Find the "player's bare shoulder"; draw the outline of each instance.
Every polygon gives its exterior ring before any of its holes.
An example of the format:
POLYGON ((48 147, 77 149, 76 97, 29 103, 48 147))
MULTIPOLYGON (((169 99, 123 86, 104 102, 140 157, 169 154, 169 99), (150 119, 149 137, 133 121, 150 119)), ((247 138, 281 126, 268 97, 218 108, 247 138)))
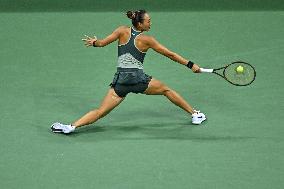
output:
POLYGON ((129 26, 119 26, 116 30, 121 33, 123 33, 127 32, 130 28, 129 26))
POLYGON ((139 39, 142 41, 144 41, 142 42, 148 46, 151 46, 155 40, 155 38, 153 36, 142 33, 143 34, 139 35, 139 39))

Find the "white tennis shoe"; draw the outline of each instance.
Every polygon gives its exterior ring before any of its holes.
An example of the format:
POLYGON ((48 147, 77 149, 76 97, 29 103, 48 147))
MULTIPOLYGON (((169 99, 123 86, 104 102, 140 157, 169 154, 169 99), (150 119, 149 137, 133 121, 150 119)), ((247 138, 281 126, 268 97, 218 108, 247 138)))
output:
POLYGON ((192 123, 198 125, 202 123, 202 122, 206 120, 205 114, 204 114, 199 111, 194 111, 196 112, 192 114, 192 123))
POLYGON ((51 127, 52 132, 57 133, 62 133, 67 134, 73 132, 75 129, 75 127, 71 125, 66 125, 56 122, 57 123, 53 123, 51 127))

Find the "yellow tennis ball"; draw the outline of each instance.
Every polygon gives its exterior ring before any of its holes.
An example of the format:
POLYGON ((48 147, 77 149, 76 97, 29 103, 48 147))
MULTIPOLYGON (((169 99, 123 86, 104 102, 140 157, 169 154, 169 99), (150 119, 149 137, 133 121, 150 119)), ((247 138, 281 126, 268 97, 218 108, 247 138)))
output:
POLYGON ((244 69, 243 66, 239 65, 241 66, 238 66, 236 70, 238 74, 239 73, 243 73, 244 69))

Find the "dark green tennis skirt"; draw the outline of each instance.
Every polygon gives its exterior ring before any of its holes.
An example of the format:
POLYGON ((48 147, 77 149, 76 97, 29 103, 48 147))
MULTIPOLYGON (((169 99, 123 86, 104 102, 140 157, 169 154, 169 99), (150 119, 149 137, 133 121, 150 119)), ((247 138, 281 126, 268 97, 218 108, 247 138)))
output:
POLYGON ((130 68, 117 68, 117 72, 115 74, 112 82, 110 85, 115 91, 117 95, 121 97, 125 97, 128 93, 143 93, 148 87, 149 82, 151 81, 152 77, 144 73, 142 69, 130 68))

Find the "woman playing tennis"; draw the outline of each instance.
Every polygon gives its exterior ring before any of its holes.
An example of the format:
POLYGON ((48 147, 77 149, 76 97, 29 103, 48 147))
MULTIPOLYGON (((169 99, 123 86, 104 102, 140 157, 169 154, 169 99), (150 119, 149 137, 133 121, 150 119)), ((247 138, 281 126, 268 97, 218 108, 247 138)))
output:
POLYGON ((114 76, 112 83, 110 84, 110 88, 102 102, 99 108, 92 110, 76 121, 68 125, 57 123, 52 124, 51 129, 53 132, 60 133, 71 133, 77 128, 82 126, 91 124, 95 122, 106 115, 122 102, 126 97, 128 93, 140 93, 148 95, 163 95, 169 99, 173 103, 181 108, 191 115, 193 125, 194 124, 201 124, 206 118, 204 114, 199 111, 194 110, 179 94, 158 80, 144 73, 143 68, 143 63, 146 53, 150 48, 174 61, 186 66, 195 73, 201 72, 198 65, 169 50, 158 42, 155 38, 144 34, 144 32, 149 31, 151 26, 151 22, 149 14, 144 10, 140 10, 138 11, 128 11, 126 16, 132 20, 132 27, 123 26, 119 27, 104 39, 100 40, 95 37, 93 38, 86 36, 86 38, 82 39, 87 47, 93 46, 96 47, 103 47, 115 41, 118 41, 118 56, 117 71, 114 76))

